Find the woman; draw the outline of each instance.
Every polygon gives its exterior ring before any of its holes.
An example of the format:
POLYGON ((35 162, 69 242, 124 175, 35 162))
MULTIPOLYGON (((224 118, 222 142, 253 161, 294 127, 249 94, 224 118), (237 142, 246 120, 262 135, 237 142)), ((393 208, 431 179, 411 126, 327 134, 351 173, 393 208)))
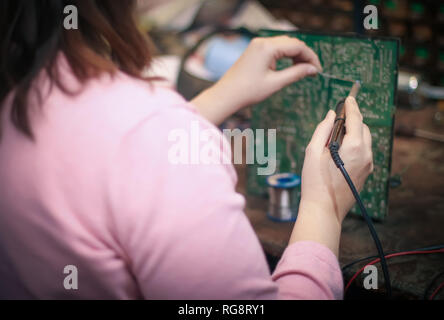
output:
MULTIPOLYGON (((156 84, 155 80, 142 80, 141 71, 151 61, 145 38, 137 30, 133 18, 134 1, 92 0, 68 1, 77 7, 79 15, 79 30, 63 29, 62 12, 66 1, 3 0, 0 5, 0 97, 1 109, 0 174, 0 298, 31 298, 192 299, 196 298, 261 299, 341 299, 343 294, 342 279, 337 259, 342 221, 354 202, 352 195, 325 147, 336 115, 331 111, 318 126, 307 149, 302 178, 302 194, 298 218, 288 246, 272 277, 258 240, 243 212, 244 198, 235 192, 236 175, 232 165, 173 165, 168 161, 169 133, 176 129, 189 129, 191 123, 198 122, 200 130, 210 129, 241 108, 262 100, 283 87, 321 70, 318 58, 302 41, 285 37, 254 39, 244 54, 221 80, 189 103, 177 94, 156 84), (295 65, 282 71, 274 71, 275 61, 284 56, 293 58, 295 65)), ((371 138, 354 98, 346 100, 347 131, 340 153, 355 184, 361 188, 372 167, 371 138)))

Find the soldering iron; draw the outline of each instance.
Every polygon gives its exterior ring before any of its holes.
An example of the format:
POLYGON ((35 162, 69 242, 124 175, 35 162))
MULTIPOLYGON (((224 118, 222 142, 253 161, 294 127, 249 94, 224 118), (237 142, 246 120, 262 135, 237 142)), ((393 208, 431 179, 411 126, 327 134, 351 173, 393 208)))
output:
MULTIPOLYGON (((386 292, 389 297, 391 296, 391 285, 389 273, 385 256, 382 246, 372 221, 368 214, 366 209, 360 197, 358 192, 346 170, 345 165, 339 154, 339 150, 344 136, 346 132, 346 128, 345 126, 346 120, 345 99, 341 99, 336 106, 336 117, 329 144, 328 145, 332 158, 338 168, 341 172, 350 188, 356 200, 362 214, 369 228, 372 237, 375 243, 381 263, 385 281, 386 292)), ((361 86, 360 81, 355 81, 349 94, 349 96, 356 98, 361 86)))

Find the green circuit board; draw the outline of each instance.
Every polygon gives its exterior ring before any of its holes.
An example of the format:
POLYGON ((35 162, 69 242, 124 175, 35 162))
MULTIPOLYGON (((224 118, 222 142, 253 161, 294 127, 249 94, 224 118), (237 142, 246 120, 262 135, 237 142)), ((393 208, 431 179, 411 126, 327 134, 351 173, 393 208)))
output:
MULTIPOLYGON (((300 32, 262 31, 258 34, 264 37, 286 34, 302 40, 317 53, 325 72, 342 79, 360 80, 362 86, 357 98, 365 122, 370 128, 373 140, 374 171, 369 177, 361 195, 371 217, 381 220, 388 214, 388 194, 393 138, 393 129, 398 69, 398 40, 346 35, 326 35, 300 32)), ((252 108, 252 129, 277 129, 276 141, 276 173, 287 172, 301 173, 306 148, 317 125, 325 116, 329 109, 334 109, 338 101, 347 96, 352 86, 351 82, 329 78, 319 75, 295 83, 283 89, 258 105, 252 108)), ((250 194, 263 196, 267 195, 266 176, 257 175, 257 168, 262 165, 256 164, 248 165, 247 174, 247 189, 250 194)), ((282 69, 291 65, 292 61, 288 59, 283 59, 278 62, 277 68, 282 69)), ((255 140, 256 147, 267 149, 267 141, 255 140)), ((358 208, 353 208, 352 212, 359 213, 358 208)))

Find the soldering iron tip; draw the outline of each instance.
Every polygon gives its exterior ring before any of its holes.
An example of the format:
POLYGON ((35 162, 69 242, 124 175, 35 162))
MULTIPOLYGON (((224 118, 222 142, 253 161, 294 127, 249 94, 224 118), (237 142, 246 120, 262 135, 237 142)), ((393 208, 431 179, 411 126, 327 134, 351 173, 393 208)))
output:
POLYGON ((356 80, 353 85, 351 90, 349 96, 356 98, 357 95, 359 91, 361 86, 361 82, 358 80, 356 80))

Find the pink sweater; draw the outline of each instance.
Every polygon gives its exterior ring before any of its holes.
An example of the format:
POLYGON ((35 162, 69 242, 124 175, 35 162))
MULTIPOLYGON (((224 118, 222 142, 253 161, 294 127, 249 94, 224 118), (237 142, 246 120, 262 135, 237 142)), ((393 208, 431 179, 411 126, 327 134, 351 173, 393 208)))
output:
MULTIPOLYGON (((0 298, 83 299, 341 299, 343 294, 342 277, 336 256, 324 246, 311 242, 295 243, 287 248, 273 275, 269 271, 260 243, 243 211, 245 199, 235 192, 237 177, 232 165, 176 165, 167 160, 171 144, 168 137, 172 129, 189 129, 191 123, 197 121, 201 130, 215 127, 198 115, 181 96, 167 88, 155 87, 120 74, 113 79, 106 77, 88 82, 79 95, 67 96, 55 87, 46 97, 48 87, 43 75, 38 82, 45 98, 42 108, 31 110, 34 143, 15 128, 9 119, 10 97, 6 101, 7 112, 3 112, 0 145, 0 298), (78 289, 70 291, 64 287, 65 277, 74 275, 63 271, 68 264, 77 267, 78 289)), ((77 85, 66 65, 63 69, 65 81, 71 88, 77 85)))

